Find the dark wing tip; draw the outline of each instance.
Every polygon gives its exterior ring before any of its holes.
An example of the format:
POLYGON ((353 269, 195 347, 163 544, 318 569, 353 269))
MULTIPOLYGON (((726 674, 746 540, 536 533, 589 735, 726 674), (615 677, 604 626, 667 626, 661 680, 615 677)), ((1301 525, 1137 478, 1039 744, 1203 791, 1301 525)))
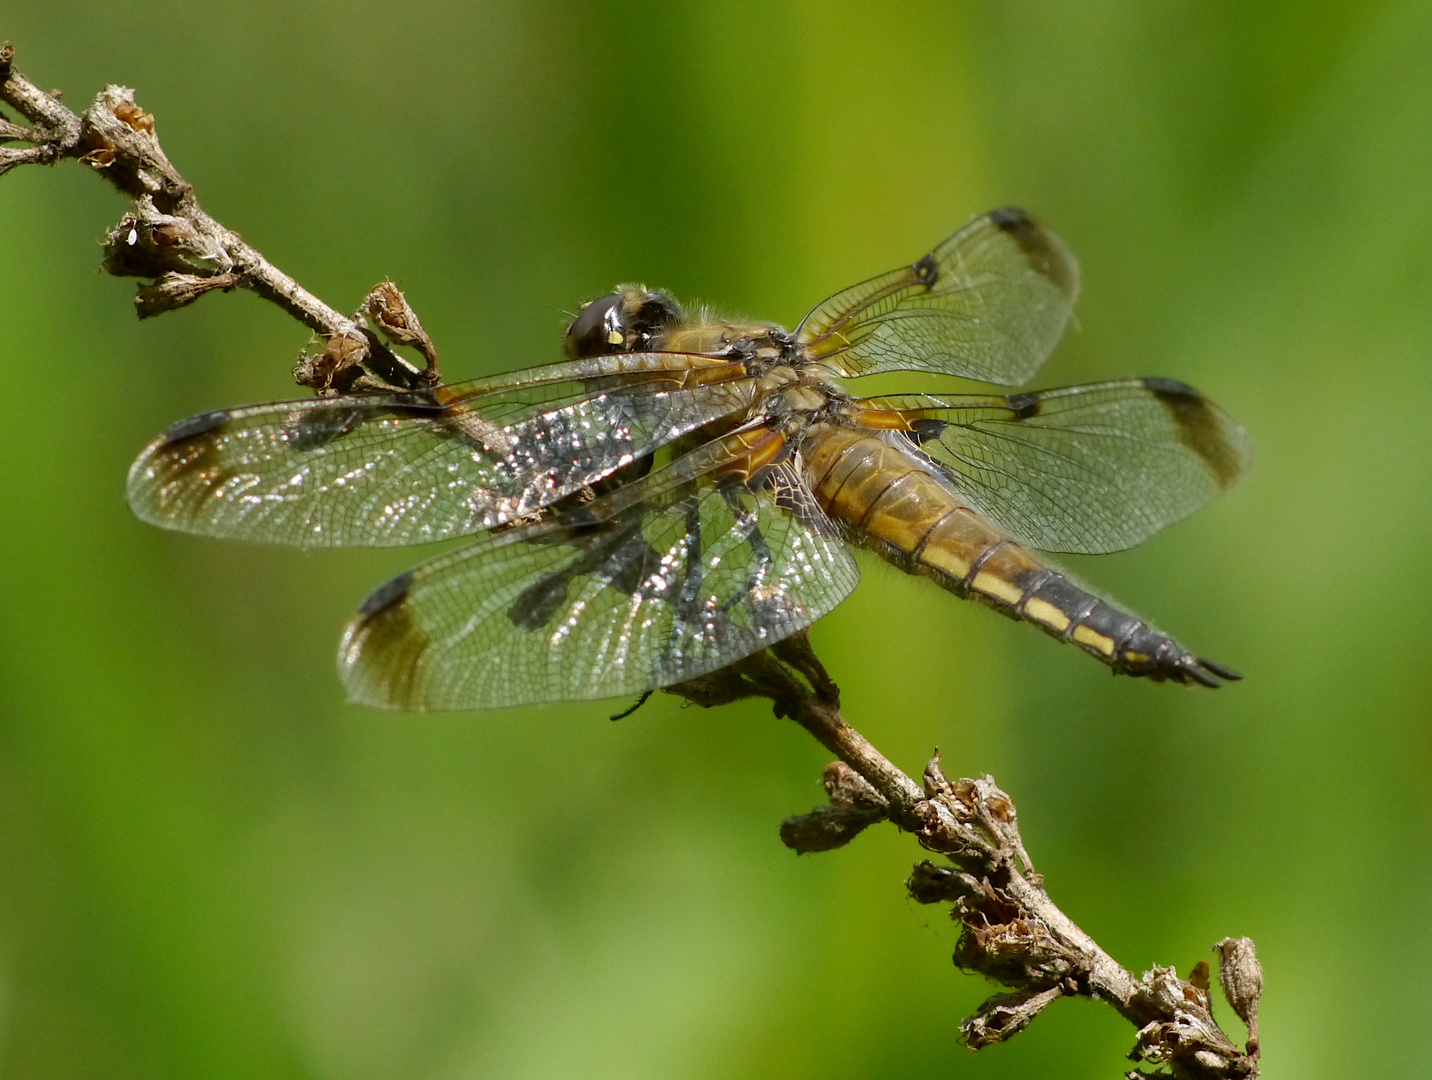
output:
POLYGON ((413 579, 412 571, 407 571, 382 584, 365 598, 358 608, 358 616, 365 621, 369 621, 406 599, 413 579))
POLYGON ((1027 212, 1020 207, 1006 206, 991 211, 988 216, 991 223, 1006 231, 1012 231, 1034 224, 1033 220, 1027 212))
POLYGON ((413 574, 405 572, 378 587, 363 602, 345 629, 338 657, 340 675, 351 701, 383 709, 420 711, 427 705, 421 695, 420 677, 429 642, 427 636, 413 620, 408 601, 413 574))
POLYGON ((141 520, 166 528, 202 533, 208 531, 194 517, 196 502, 202 495, 227 482, 232 474, 221 459, 219 432, 234 419, 230 410, 216 410, 188 418, 172 426, 150 443, 132 463, 126 481, 126 496, 132 510, 141 520))
POLYGON ((1216 476, 1221 487, 1227 489, 1246 471, 1251 461, 1251 453, 1246 434, 1241 427, 1193 387, 1172 379, 1150 377, 1142 380, 1143 385, 1166 407, 1176 424, 1180 441, 1204 460, 1216 476))
POLYGON ((1147 377, 1142 380, 1144 386, 1164 400, 1179 399, 1189 399, 1200 402, 1204 401, 1203 396, 1190 385, 1177 380, 1161 377, 1147 377))
POLYGON ((231 410, 220 409, 196 415, 180 421, 166 430, 156 442, 156 448, 160 449, 190 440, 197 436, 209 433, 229 423, 232 418, 231 410))
POLYGON ((1071 304, 1079 294, 1079 265, 1061 240, 1034 218, 1016 206, 1005 206, 986 215, 992 225, 1018 244, 1030 266, 1063 294, 1071 304))

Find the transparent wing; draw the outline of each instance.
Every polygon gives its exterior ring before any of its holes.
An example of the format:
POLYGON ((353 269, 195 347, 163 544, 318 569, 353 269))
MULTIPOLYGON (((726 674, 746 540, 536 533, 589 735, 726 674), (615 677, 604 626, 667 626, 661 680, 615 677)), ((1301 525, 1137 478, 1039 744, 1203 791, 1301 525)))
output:
POLYGON ((849 377, 890 370, 915 370, 954 375, 1004 385, 1018 385, 1028 380, 1043 363, 1063 333, 1079 288, 1078 264, 1059 238, 1021 210, 1006 207, 977 218, 920 260, 837 293, 808 314, 797 331, 798 342, 849 377))
POLYGON ((474 533, 531 513, 619 469, 673 439, 750 405, 754 390, 742 366, 693 355, 664 353, 598 357, 413 394, 312 399, 213 412, 181 422, 148 446, 130 469, 129 502, 139 518, 161 526, 204 535, 307 547, 407 545, 474 533))
POLYGON ((969 505, 1024 545, 1050 551, 1100 553, 1126 549, 1199 508, 1234 483, 1250 464, 1251 452, 1246 433, 1228 415, 1189 386, 1170 380, 1150 378, 1084 385, 1001 397, 968 396, 866 399, 864 406, 899 410, 920 448, 952 479, 969 505))
POLYGON ((636 694, 716 670, 780 640, 829 612, 853 590, 859 576, 854 562, 790 461, 767 472, 756 491, 738 474, 719 469, 729 449, 714 443, 625 489, 547 522, 499 531, 397 577, 368 598, 345 632, 338 662, 349 696, 366 705, 405 710, 475 709, 636 694))

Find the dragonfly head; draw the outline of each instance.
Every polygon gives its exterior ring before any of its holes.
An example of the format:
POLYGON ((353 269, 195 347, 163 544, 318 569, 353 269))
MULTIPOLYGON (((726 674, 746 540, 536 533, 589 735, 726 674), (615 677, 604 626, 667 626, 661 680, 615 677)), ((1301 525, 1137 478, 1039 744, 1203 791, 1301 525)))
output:
POLYGON ((573 359, 624 352, 646 351, 655 348, 660 337, 683 318, 681 308, 668 294, 638 285, 622 285, 614 292, 587 303, 569 325, 565 337, 566 354, 573 359))

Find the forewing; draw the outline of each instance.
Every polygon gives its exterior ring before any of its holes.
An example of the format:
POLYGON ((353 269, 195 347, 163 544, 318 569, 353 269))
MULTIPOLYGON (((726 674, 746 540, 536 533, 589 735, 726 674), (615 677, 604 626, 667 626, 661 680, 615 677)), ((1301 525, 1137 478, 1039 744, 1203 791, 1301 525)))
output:
POLYGON ((749 405, 754 388, 738 366, 682 354, 632 354, 580 361, 408 395, 308 399, 215 412, 183 421, 148 446, 129 471, 128 496, 136 515, 159 526, 212 536, 308 547, 407 545, 469 534, 530 514, 695 429, 749 405))
POLYGON ((789 636, 828 612, 853 590, 859 575, 852 559, 790 462, 775 468, 757 491, 735 475, 704 471, 720 459, 706 448, 648 478, 637 493, 621 492, 545 523, 499 531, 398 577, 372 594, 346 628, 338 662, 350 698, 377 707, 410 710, 477 709, 638 694, 714 671, 789 636))
POLYGON ((969 505, 1024 545, 1051 551, 1101 553, 1125 549, 1196 510, 1234 483, 1250 464, 1251 452, 1245 432, 1234 420, 1192 388, 1171 380, 1148 378, 1077 386, 1003 397, 893 398, 868 400, 872 407, 901 409, 924 453, 945 469, 969 505))
POLYGON ((1031 377, 1049 355, 1063 333, 1079 288, 1078 265, 1059 237, 1019 209, 1003 208, 977 218, 917 262, 837 293, 808 314, 797 331, 798 342, 849 377, 890 370, 914 370, 953 375, 1004 385, 1019 385, 1031 377))

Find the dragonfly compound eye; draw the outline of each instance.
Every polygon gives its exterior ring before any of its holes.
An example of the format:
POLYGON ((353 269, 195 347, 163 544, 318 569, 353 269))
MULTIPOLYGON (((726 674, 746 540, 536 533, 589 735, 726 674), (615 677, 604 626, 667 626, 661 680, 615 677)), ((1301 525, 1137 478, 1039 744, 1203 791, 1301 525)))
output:
POLYGON ((624 300, 622 293, 613 293, 594 300, 585 306, 569 326, 565 343, 567 355, 574 359, 621 352, 625 351, 626 341, 622 315, 624 300))

